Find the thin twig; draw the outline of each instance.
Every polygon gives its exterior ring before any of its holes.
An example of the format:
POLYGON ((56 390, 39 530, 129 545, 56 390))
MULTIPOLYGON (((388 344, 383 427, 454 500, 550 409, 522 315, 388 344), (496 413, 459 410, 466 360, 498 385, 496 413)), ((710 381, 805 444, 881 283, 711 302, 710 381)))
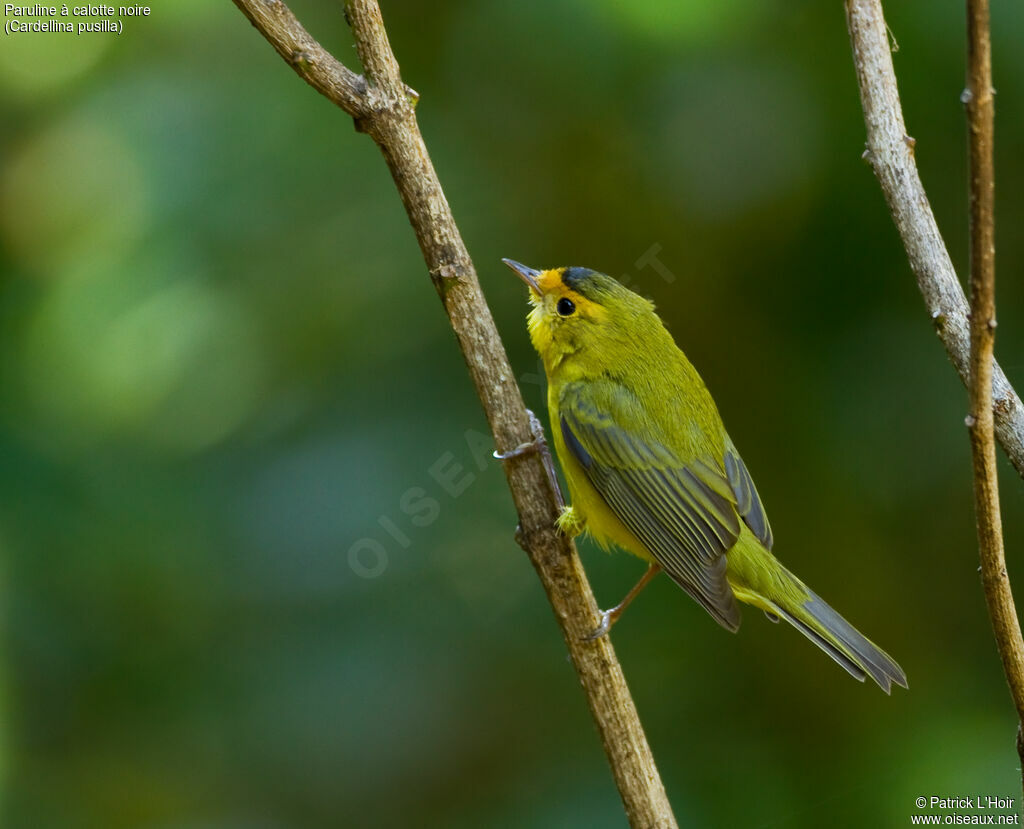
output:
POLYGON ((968 423, 972 452, 976 517, 983 586, 996 641, 1018 717, 1018 753, 1024 765, 1024 644, 1006 567, 999 499, 992 410, 992 365, 996 323, 995 296, 994 189, 993 145, 994 141, 994 107, 991 73, 991 50, 988 0, 967 0, 968 65, 965 101, 969 133, 970 178, 971 368, 968 423))
MULTIPOLYGON (((504 451, 535 439, 522 398, 469 257, 420 134, 414 111, 416 96, 404 86, 375 0, 350 0, 345 7, 366 76, 365 80, 340 64, 308 35, 281 0, 233 0, 260 32, 305 80, 355 118, 357 127, 371 136, 381 149, 407 211, 429 271, 458 340, 499 450, 504 451), (309 57, 295 60, 296 50, 309 57)), ((554 530, 558 511, 556 492, 538 453, 527 453, 503 464, 521 524, 517 537, 529 556, 543 584, 585 692, 632 827, 676 827, 676 823, 617 657, 607 637, 588 643, 582 639, 599 624, 598 609, 572 541, 554 530)))
MULTIPOLYGON (((949 357, 966 386, 970 376, 970 338, 967 301, 937 226, 914 162, 915 141, 906 132, 883 13, 880 0, 846 0, 846 13, 867 133, 867 150, 864 155, 874 170, 905 248, 928 312, 949 357)), ((995 434, 1017 472, 1024 478, 1024 406, 998 364, 994 362, 992 387, 995 434)))

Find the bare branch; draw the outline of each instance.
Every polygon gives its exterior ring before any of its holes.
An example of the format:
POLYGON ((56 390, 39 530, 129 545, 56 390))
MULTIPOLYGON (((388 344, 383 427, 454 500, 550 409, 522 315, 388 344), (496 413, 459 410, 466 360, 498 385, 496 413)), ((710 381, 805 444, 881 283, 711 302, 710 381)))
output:
POLYGON ((968 112, 971 166, 970 210, 971 222, 971 305, 968 317, 966 300, 940 235, 914 162, 914 141, 906 133, 880 0, 846 0, 846 12, 867 131, 868 149, 865 154, 872 165, 901 236, 920 289, 946 351, 968 388, 970 413, 967 419, 972 445, 977 521, 983 586, 997 644, 1018 717, 1017 751, 1024 763, 1024 645, 1006 570, 998 496, 995 440, 996 436, 1020 475, 1024 476, 1024 414, 1020 400, 993 358, 995 323, 994 276, 994 214, 993 127, 988 0, 968 0, 968 86, 963 97, 968 112))
POLYGON ((968 421, 972 452, 976 517, 983 587, 997 645, 1018 716, 1018 751, 1024 763, 1020 736, 1024 731, 1024 643, 1007 572, 1000 511, 992 407, 992 380, 995 325, 994 166, 993 162, 994 110, 991 71, 991 50, 988 0, 968 0, 968 85, 964 95, 969 131, 970 163, 970 191, 971 285, 969 414, 968 421))
MULTIPOLYGON (((967 302, 932 213, 914 161, 914 141, 906 132, 883 13, 880 0, 846 0, 846 12, 867 132, 866 159, 871 163, 903 242, 925 304, 946 351, 965 385, 970 377, 970 339, 967 302)), ((992 387, 995 434, 1014 467, 1024 478, 1024 406, 997 363, 993 367, 992 387)))
POLYGON ((364 78, 345 67, 310 36, 285 3, 275 0, 232 0, 235 4, 291 67, 316 90, 354 117, 360 117, 366 110, 367 85, 364 78))
MULTIPOLYGON (((499 450, 504 451, 535 439, 529 417, 467 251, 458 230, 419 131, 414 110, 416 96, 403 85, 376 1, 352 0, 345 5, 367 81, 349 71, 312 40, 284 4, 276 0, 233 0, 281 55, 305 80, 355 118, 357 125, 378 143, 403 201, 429 271, 458 340, 499 450), (313 57, 296 62, 296 51, 313 57)), ((527 453, 503 463, 521 523, 517 536, 529 556, 548 596, 590 706, 632 827, 676 827, 673 814, 620 666, 608 637, 584 643, 583 639, 599 622, 597 606, 572 541, 557 532, 553 524, 559 513, 556 492, 538 453, 527 453)))

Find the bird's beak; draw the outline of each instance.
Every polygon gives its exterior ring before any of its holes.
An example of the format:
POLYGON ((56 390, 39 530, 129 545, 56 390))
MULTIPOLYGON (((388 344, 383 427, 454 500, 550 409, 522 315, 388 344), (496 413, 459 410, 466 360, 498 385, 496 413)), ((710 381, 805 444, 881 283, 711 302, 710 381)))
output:
POLYGON ((540 271, 539 271, 507 258, 503 258, 502 262, 515 272, 539 298, 543 293, 536 278, 540 276, 540 271))

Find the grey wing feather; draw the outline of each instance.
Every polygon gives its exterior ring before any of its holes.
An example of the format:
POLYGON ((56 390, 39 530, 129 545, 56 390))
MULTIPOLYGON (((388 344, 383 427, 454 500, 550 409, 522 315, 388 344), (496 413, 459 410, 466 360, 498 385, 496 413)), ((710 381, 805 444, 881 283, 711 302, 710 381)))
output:
POLYGON ((752 479, 744 463, 735 450, 730 448, 726 450, 724 457, 725 470, 729 484, 736 498, 738 512, 746 524, 767 549, 771 550, 773 543, 773 535, 763 506, 761 502, 752 479))

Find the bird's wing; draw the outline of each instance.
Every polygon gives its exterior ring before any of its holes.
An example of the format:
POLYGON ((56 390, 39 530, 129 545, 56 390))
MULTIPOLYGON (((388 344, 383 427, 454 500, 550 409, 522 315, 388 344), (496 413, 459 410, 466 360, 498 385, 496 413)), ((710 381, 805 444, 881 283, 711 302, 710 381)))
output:
MULTIPOLYGON (((727 581, 725 552, 735 544, 741 531, 738 495, 727 471, 710 456, 684 461, 648 431, 620 426, 613 413, 599 410, 582 384, 569 384, 563 391, 559 399, 560 427, 568 450, 584 469, 588 479, 618 518, 642 543, 668 574, 710 612, 721 625, 733 631, 739 626, 739 610, 727 581)), ((747 514, 761 514, 751 506, 758 503, 752 483, 740 492, 746 493, 747 514)), ((737 457, 735 462, 737 482, 750 481, 737 457)), ((623 390, 620 400, 630 396, 623 390)))
POLYGON ((724 467, 730 487, 736 499, 738 512, 744 521, 766 549, 771 550, 773 543, 773 535, 763 506, 761 502, 750 474, 735 448, 730 442, 724 454, 724 467))

